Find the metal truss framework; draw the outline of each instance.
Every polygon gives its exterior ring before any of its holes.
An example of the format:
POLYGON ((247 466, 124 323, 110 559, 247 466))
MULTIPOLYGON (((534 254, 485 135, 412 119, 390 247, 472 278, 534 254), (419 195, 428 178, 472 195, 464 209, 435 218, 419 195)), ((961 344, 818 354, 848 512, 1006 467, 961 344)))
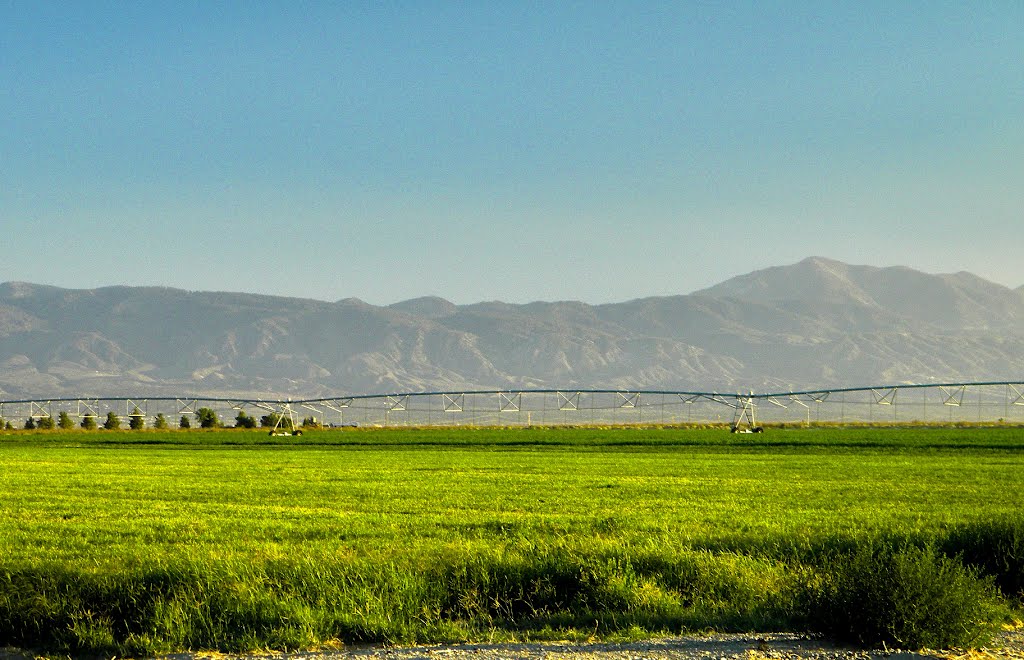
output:
POLYGON ((574 389, 464 390, 370 394, 300 399, 254 398, 224 398, 203 396, 49 397, 0 401, 0 418, 16 423, 29 418, 37 420, 64 412, 79 419, 104 415, 109 411, 150 420, 156 415, 197 416, 200 409, 211 408, 227 423, 240 411, 254 409, 293 419, 298 409, 310 412, 318 422, 330 425, 406 426, 435 425, 476 425, 688 423, 717 422, 752 427, 756 415, 759 422, 954 421, 1002 421, 1024 423, 1024 381, 1001 381, 923 384, 907 384, 762 393, 735 393, 663 390, 574 389))

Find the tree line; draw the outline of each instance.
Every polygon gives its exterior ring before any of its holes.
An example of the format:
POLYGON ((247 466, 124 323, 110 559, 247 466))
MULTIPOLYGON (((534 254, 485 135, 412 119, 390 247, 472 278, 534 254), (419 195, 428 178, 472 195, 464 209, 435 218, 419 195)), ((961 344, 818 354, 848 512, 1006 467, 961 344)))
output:
MULTIPOLYGON (((253 429, 258 427, 293 431, 293 424, 290 417, 271 412, 257 419, 240 409, 235 418, 233 426, 226 425, 212 408, 202 407, 192 414, 183 414, 178 422, 178 429, 189 429, 193 427, 193 417, 198 428, 230 428, 253 429)), ((118 430, 122 428, 122 420, 115 412, 109 411, 101 423, 97 415, 82 415, 77 423, 67 411, 60 411, 56 419, 50 415, 29 416, 21 427, 25 430, 69 430, 79 427, 86 430, 118 430)), ((147 416, 136 406, 132 412, 126 416, 129 430, 139 430, 147 428, 147 416)), ((153 417, 149 428, 161 430, 172 429, 169 419, 161 412, 153 417)), ((307 417, 302 420, 301 428, 317 428, 323 425, 314 417, 307 417)), ((18 429, 11 420, 0 419, 0 428, 9 431, 18 429)))

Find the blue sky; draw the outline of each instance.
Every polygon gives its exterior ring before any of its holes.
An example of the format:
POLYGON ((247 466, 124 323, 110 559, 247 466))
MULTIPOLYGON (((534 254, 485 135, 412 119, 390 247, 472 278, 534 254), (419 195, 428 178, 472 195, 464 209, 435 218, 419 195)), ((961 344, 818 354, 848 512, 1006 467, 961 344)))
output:
POLYGON ((4 241, 0 281, 19 280, 79 288, 121 284, 258 292, 333 300, 353 296, 381 305, 428 294, 460 302, 576 299, 594 303, 690 292, 739 274, 817 254, 859 264, 905 265, 931 272, 970 271, 1014 288, 1024 282, 1024 2, 784 3, 652 2, 46 2, 0 0, 0 220, 4 241))

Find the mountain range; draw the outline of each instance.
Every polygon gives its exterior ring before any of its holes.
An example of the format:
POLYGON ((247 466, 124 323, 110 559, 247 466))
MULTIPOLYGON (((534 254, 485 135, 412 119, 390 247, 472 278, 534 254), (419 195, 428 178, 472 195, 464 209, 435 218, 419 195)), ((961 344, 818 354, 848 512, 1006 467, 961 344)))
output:
POLYGON ((933 275, 902 267, 859 267, 815 256, 793 265, 758 270, 694 293, 596 305, 573 302, 455 304, 438 297, 419 298, 381 307, 350 298, 333 302, 240 293, 192 292, 167 288, 117 286, 83 291, 17 282, 0 283, 0 399, 53 396, 270 395, 316 396, 434 390, 573 388, 670 389, 714 391, 776 390, 885 384, 1020 379, 1024 374, 1024 287, 1014 290, 965 272, 933 275))

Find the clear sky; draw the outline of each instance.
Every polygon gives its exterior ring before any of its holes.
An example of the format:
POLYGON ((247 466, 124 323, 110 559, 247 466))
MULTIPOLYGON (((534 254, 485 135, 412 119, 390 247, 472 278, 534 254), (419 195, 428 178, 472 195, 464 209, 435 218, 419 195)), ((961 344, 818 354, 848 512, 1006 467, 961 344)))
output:
POLYGON ((969 271, 1011 287, 1024 286, 1024 2, 507 2, 192 2, 0 0, 0 281, 19 280, 76 288, 123 284, 269 293, 331 300, 353 296, 381 305, 428 294, 459 302, 575 299, 602 302, 689 292, 755 269, 819 255, 859 264, 905 265, 931 272, 969 271))

